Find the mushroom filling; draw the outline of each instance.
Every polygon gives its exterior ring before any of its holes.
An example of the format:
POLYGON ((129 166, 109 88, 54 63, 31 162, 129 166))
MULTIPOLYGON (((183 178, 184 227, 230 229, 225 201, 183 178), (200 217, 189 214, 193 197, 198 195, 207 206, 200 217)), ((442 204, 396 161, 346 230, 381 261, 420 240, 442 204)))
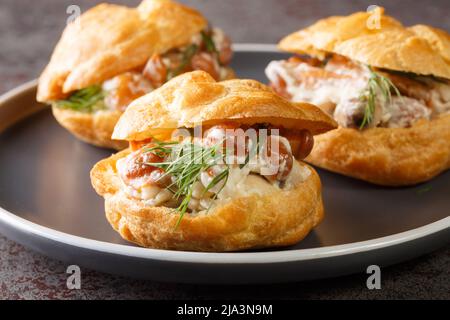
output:
POLYGON ((310 153, 313 145, 313 137, 308 130, 291 131, 285 136, 279 135, 286 130, 275 131, 268 126, 238 127, 233 124, 222 124, 208 128, 200 138, 185 138, 179 142, 145 141, 131 144, 133 152, 117 161, 116 167, 122 183, 122 190, 129 196, 143 201, 150 206, 162 205, 175 208, 183 214, 187 212, 194 213, 207 210, 216 202, 225 201, 235 197, 253 194, 264 194, 280 190, 290 190, 308 178, 310 171, 307 167, 301 166, 295 159, 302 159, 310 153))
POLYGON ((70 109, 81 112, 95 112, 101 110, 118 110, 123 112, 132 101, 156 89, 172 78, 183 73, 196 70, 204 70, 217 80, 224 80, 232 77, 232 71, 228 66, 231 60, 233 53, 230 39, 218 28, 205 30, 193 36, 190 43, 184 47, 172 49, 162 54, 154 54, 144 66, 125 72, 105 81, 101 84, 76 91, 66 99, 53 102, 54 105, 61 108, 70 109))
POLYGON ((293 101, 303 101, 316 104, 333 116, 340 126, 355 128, 386 127, 390 128, 409 127, 421 118, 429 120, 438 115, 450 111, 450 81, 430 76, 421 76, 414 74, 373 68, 369 66, 363 65, 338 55, 331 55, 324 61, 308 58, 293 57, 287 60, 273 61, 266 67, 266 74, 270 81, 273 89, 279 94, 293 101))

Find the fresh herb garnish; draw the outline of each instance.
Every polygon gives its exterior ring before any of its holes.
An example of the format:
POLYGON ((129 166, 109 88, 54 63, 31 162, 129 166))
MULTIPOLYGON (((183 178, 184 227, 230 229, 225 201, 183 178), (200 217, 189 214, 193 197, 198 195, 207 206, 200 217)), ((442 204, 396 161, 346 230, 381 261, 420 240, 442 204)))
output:
POLYGON ((104 100, 105 94, 101 87, 102 86, 94 85, 83 89, 79 90, 73 93, 71 96, 64 100, 55 101, 55 105, 60 108, 69 109, 81 112, 93 112, 97 110, 104 109, 105 107, 103 100, 104 100))
POLYGON ((148 152, 152 153, 161 158, 164 158, 172 153, 172 149, 171 146, 177 144, 177 142, 165 142, 159 141, 154 139, 152 142, 152 147, 148 147, 144 149, 144 152, 148 152))
POLYGON ((214 42, 212 38, 207 32, 203 31, 202 30, 201 34, 203 42, 205 45, 207 51, 211 53, 213 53, 217 52, 217 49, 214 42))
POLYGON ((373 119, 376 107, 376 98, 379 93, 383 98, 385 103, 390 104, 392 103, 392 96, 391 91, 393 90, 397 96, 401 97, 400 92, 390 79, 376 72, 369 66, 367 66, 370 73, 370 75, 366 89, 361 93, 360 99, 366 102, 364 112, 364 116, 359 129, 362 129, 373 121, 373 119))
POLYGON ((432 187, 433 186, 426 186, 416 191, 417 194, 420 195, 424 194, 430 191, 431 191, 432 187))
POLYGON ((175 69, 171 70, 168 71, 167 76, 167 81, 175 77, 183 72, 186 67, 190 64, 193 57, 197 52, 199 48, 197 44, 192 44, 186 48, 183 53, 183 57, 181 62, 175 69))
POLYGON ((229 168, 224 162, 225 155, 221 152, 222 144, 218 144, 212 147, 199 145, 191 141, 179 143, 167 142, 157 142, 156 146, 144 150, 147 152, 152 152, 157 155, 164 155, 165 159, 163 162, 146 164, 163 169, 165 172, 164 176, 171 176, 173 183, 166 188, 173 192, 176 199, 182 199, 181 203, 177 209, 180 214, 176 227, 177 228, 188 209, 188 205, 192 198, 193 184, 199 181, 201 173, 218 164, 223 164, 224 168, 222 172, 215 176, 206 188, 205 193, 223 181, 222 189, 228 178, 229 172, 229 168))
POLYGON ((203 193, 204 196, 207 192, 208 192, 214 187, 223 181, 223 183, 217 193, 216 192, 213 198, 217 198, 217 196, 221 191, 224 187, 228 179, 229 174, 229 170, 230 169, 226 168, 213 178, 210 183, 206 187, 203 193))

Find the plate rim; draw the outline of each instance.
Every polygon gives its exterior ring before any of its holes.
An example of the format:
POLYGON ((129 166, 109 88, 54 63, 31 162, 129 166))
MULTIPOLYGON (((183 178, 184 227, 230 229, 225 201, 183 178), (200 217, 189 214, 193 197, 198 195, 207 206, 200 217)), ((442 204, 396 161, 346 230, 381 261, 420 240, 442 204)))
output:
MULTIPOLYGON (((20 217, 0 206, 0 222, 16 230, 70 246, 88 250, 136 258, 174 262, 212 264, 257 264, 293 262, 336 257, 361 253, 394 246, 420 239, 450 228, 450 216, 420 227, 387 236, 356 242, 317 248, 286 250, 280 251, 274 250, 262 252, 201 252, 166 250, 136 247, 124 244, 118 244, 76 236, 35 223, 20 217)), ((232 46, 236 52, 280 52, 275 44, 253 43, 237 43, 232 46)), ((36 87, 38 80, 34 79, 16 87, 8 91, 0 96, 0 107, 9 100, 23 93, 36 87)))
POLYGON ((206 264, 240 264, 281 263, 328 258, 366 252, 398 245, 416 240, 450 228, 450 216, 423 226, 391 235, 352 243, 316 248, 276 251, 254 252, 199 252, 168 250, 136 247, 124 244, 118 244, 86 238, 70 234, 43 226, 20 217, 0 207, 0 222, 4 223, 17 230, 70 246, 106 253, 145 259, 152 259, 170 262, 199 263, 206 264))

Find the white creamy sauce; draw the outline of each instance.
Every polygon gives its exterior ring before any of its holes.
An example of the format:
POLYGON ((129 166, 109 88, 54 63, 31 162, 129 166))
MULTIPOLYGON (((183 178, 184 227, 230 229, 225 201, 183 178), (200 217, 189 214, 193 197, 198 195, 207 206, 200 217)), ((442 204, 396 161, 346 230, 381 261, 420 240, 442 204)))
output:
MULTIPOLYGON (((279 141, 273 140, 271 143, 274 147, 271 154, 275 157, 268 156, 267 145, 268 144, 264 144, 259 150, 259 155, 250 160, 248 166, 252 173, 256 173, 265 176, 273 175, 283 172, 286 168, 286 163, 279 161, 277 146, 283 144, 289 154, 292 154, 292 150, 289 141, 285 137, 279 136, 272 136, 272 139, 276 139, 279 141)), ((280 176, 276 177, 280 179, 280 176)))
MULTIPOLYGON (((312 103, 324 107, 331 103, 335 106, 333 116, 341 127, 355 127, 355 119, 361 119, 364 114, 365 103, 360 100, 361 93, 366 89, 370 73, 365 67, 357 68, 348 68, 344 65, 329 63, 323 68, 315 67, 305 63, 291 62, 282 60, 270 62, 265 71, 267 76, 272 83, 277 83, 280 77, 286 84, 286 92, 290 95, 292 100, 298 102, 303 101, 312 103), (331 72, 342 77, 317 78, 303 82, 299 81, 300 75, 317 72, 319 75, 321 70, 331 72)), ((370 127, 380 126, 393 128, 410 126, 420 119, 430 119, 433 112, 440 113, 450 112, 450 85, 432 80, 433 87, 430 91, 432 109, 423 101, 404 96, 400 97, 393 96, 390 104, 377 94, 375 113, 370 127)))
POLYGON ((111 109, 115 109, 120 105, 119 101, 124 97, 120 95, 131 95, 131 97, 141 96, 154 90, 153 86, 152 86, 150 81, 144 77, 141 73, 135 72, 125 72, 125 73, 114 77, 110 79, 105 81, 102 85, 102 89, 106 94, 104 101, 107 107, 111 109), (128 91, 123 89, 125 85, 128 91))
POLYGON ((292 170, 290 174, 287 178, 285 182, 284 189, 289 190, 295 188, 298 184, 303 182, 310 178, 311 172, 311 170, 307 167, 303 165, 296 161, 294 161, 292 170))
MULTIPOLYGON (((302 166, 294 159, 292 169, 283 184, 281 189, 278 180, 272 182, 260 175, 267 163, 259 160, 257 155, 250 163, 252 163, 241 168, 238 164, 228 165, 229 173, 227 180, 217 184, 206 192, 208 186, 216 175, 220 174, 227 167, 223 164, 216 165, 207 172, 202 172, 200 176, 200 180, 194 183, 192 187, 192 198, 189 203, 188 208, 193 212, 200 212, 208 209, 212 206, 237 197, 247 196, 252 194, 263 195, 279 190, 290 190, 307 179, 311 173, 307 166, 302 166), (217 194, 217 200, 212 200, 214 194, 217 194)), ((177 203, 180 201, 174 201, 173 193, 165 188, 161 188, 149 182, 148 176, 144 176, 131 179, 127 179, 127 169, 133 159, 134 152, 126 157, 118 160, 116 163, 116 168, 121 181, 121 190, 131 197, 137 199, 144 201, 145 205, 154 206, 163 205, 168 206, 169 202, 173 208, 173 203, 177 203)), ((287 147, 290 151, 290 146, 288 140, 281 136, 282 143, 287 144, 287 147)))
POLYGON ((325 67, 324 69, 311 66, 305 62, 299 64, 281 60, 282 61, 274 61, 270 62, 265 71, 267 76, 272 82, 276 82, 277 77, 280 76, 286 83, 286 90, 292 96, 292 100, 297 102, 304 101, 318 105, 322 105, 331 102, 337 105, 343 100, 350 99, 354 97, 358 97, 360 92, 366 87, 368 77, 367 72, 362 75, 353 69, 346 69, 342 68, 338 74, 347 76, 342 78, 322 78, 314 83, 299 83, 297 74, 311 72, 319 72, 323 70, 335 72, 336 68, 334 67, 330 70, 325 67))
POLYGON ((198 34, 194 34, 191 38, 190 44, 188 46, 192 44, 196 44, 196 45, 200 46, 202 42, 202 37, 201 33, 196 33, 198 34))
POLYGON ((126 182, 127 185, 137 190, 139 190, 147 184, 147 181, 146 176, 139 177, 134 179, 125 179, 126 175, 129 161, 132 161, 132 158, 133 154, 130 154, 130 155, 124 158, 119 159, 116 163, 116 167, 120 177, 122 181, 126 182))
POLYGON ((389 115, 390 113, 389 121, 387 121, 387 127, 392 128, 399 128, 411 126, 414 123, 420 119, 430 119, 432 111, 424 104, 418 100, 414 99, 404 96, 400 97, 393 97, 389 109, 389 115))
POLYGON ((137 199, 145 201, 147 205, 155 206, 160 205, 172 199, 172 192, 166 189, 161 188, 155 185, 148 183, 148 177, 146 176, 136 178, 132 179, 125 179, 127 170, 128 162, 133 154, 131 154, 126 157, 119 159, 116 163, 116 168, 120 178, 121 182, 121 190, 131 197, 137 199))
POLYGON ((225 41, 225 34, 222 29, 217 28, 213 28, 212 33, 212 39, 214 43, 217 50, 217 51, 221 52, 219 51, 223 50, 225 41))
MULTIPOLYGON (((141 73, 135 72, 128 72, 131 78, 127 85, 131 92, 134 94, 142 92, 152 92, 153 88, 149 80, 146 79, 141 73)), ((105 81, 102 85, 102 89, 105 91, 112 91, 118 89, 120 85, 120 75, 113 78, 105 81)))
POLYGON ((364 105, 359 101, 359 97, 343 101, 336 105, 333 116, 334 118, 341 127, 350 127, 354 125, 353 117, 358 114, 362 119, 364 111, 364 105))
POLYGON ((446 113, 450 112, 450 85, 448 84, 443 83, 435 82, 434 86, 434 90, 431 91, 431 101, 434 106, 437 113, 446 113))
POLYGON ((230 174, 226 185, 218 195, 218 200, 229 200, 233 198, 252 195, 252 194, 261 195, 269 194, 278 190, 288 190, 295 188, 299 184, 307 180, 311 173, 310 169, 305 166, 301 166, 297 161, 294 161, 293 167, 282 189, 275 183, 268 182, 263 176, 256 174, 251 174, 249 168, 245 167, 241 169, 237 167, 230 170, 230 174))

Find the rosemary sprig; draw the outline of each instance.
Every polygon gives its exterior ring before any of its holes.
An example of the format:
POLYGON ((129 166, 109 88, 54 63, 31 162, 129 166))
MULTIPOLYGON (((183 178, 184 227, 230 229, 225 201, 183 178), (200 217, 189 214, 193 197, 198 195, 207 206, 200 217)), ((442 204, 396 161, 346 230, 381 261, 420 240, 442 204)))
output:
POLYGON ((69 109, 81 112, 93 112, 105 108, 103 100, 105 96, 105 94, 101 87, 102 86, 94 85, 74 92, 71 96, 64 100, 55 101, 55 105, 60 108, 69 109))
MULTIPOLYGON (((200 145, 190 141, 189 142, 175 143, 160 142, 154 147, 145 150, 148 152, 153 152, 157 155, 165 155, 165 161, 157 163, 147 163, 150 165, 163 169, 165 172, 164 176, 171 176, 173 182, 167 188, 173 192, 176 199, 182 198, 181 205, 176 209, 180 215, 176 227, 178 227, 185 213, 187 212, 189 203, 192 199, 193 184, 200 180, 201 173, 218 164, 223 163, 224 157, 223 153, 221 152, 222 144, 220 143, 212 147, 200 145)), ((223 181, 225 186, 229 173, 229 169, 226 164, 224 170, 213 179, 206 188, 206 192, 223 181)))
POLYGON ((371 66, 367 66, 370 73, 370 75, 366 89, 361 93, 360 98, 361 100, 366 102, 364 112, 364 116, 359 129, 363 129, 364 127, 372 122, 376 107, 376 98, 379 93, 383 98, 385 103, 390 104, 392 103, 392 91, 394 91, 395 95, 401 97, 400 92, 390 79, 374 71, 371 66))

